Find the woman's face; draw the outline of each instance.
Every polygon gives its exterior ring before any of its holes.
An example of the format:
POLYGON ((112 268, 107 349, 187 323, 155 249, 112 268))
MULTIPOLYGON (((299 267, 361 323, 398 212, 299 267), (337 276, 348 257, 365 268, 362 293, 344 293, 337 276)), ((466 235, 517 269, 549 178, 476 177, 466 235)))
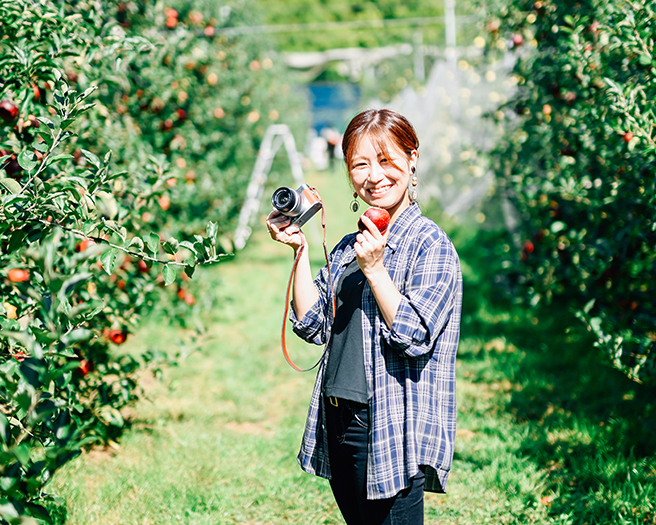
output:
POLYGON ((409 157, 394 144, 387 143, 388 156, 385 156, 376 143, 369 135, 364 135, 356 144, 349 168, 349 175, 354 188, 359 197, 369 205, 386 209, 389 213, 392 221, 410 204, 408 189, 412 168, 416 165, 417 153, 415 149, 409 157))

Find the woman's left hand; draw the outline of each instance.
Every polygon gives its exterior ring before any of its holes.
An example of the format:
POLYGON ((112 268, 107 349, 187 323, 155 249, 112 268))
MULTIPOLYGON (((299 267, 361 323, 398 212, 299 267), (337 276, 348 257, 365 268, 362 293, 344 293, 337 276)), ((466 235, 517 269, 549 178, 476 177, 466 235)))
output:
POLYGON ((384 250, 387 238, 387 234, 383 236, 373 222, 365 215, 360 218, 366 227, 366 229, 357 235, 354 247, 356 252, 358 263, 366 277, 369 277, 376 272, 382 271, 386 272, 383 262, 384 258, 384 250))
POLYGON ((356 252, 358 263, 369 283, 384 319, 389 329, 392 329, 395 316, 402 298, 400 293, 391 279, 384 265, 384 250, 389 230, 383 236, 373 222, 365 215, 361 219, 367 229, 357 235, 354 247, 356 252))

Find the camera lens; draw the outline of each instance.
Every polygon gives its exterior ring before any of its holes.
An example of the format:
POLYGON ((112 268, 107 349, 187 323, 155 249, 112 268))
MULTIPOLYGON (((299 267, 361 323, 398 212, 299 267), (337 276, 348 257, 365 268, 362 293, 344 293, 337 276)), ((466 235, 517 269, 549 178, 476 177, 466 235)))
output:
POLYGON ((296 208, 300 199, 296 191, 287 187, 281 187, 275 191, 272 197, 272 203, 275 209, 284 214, 288 214, 296 208))

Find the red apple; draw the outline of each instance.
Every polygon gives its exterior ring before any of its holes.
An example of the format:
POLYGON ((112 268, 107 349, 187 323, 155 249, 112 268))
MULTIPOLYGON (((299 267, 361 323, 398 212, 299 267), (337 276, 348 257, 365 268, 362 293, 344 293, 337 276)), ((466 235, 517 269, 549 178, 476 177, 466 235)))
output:
POLYGON ((515 47, 521 46, 524 42, 524 38, 522 34, 517 33, 512 35, 512 41, 515 47))
MULTIPOLYGON (((369 207, 363 215, 370 219, 375 225, 378 229, 382 235, 384 235, 389 225, 390 219, 389 213, 384 209, 376 207, 369 207)), ((358 222, 358 227, 360 231, 364 231, 366 228, 361 218, 358 222)))
POLYGON ((90 361, 83 359, 82 358, 79 365, 79 369, 82 374, 83 375, 87 375, 92 369, 92 365, 90 361))
POLYGON ((109 337, 112 342, 118 345, 124 343, 127 338, 127 331, 124 329, 121 330, 117 329, 113 329, 109 331, 109 337))
POLYGON ((138 262, 138 268, 139 272, 144 273, 149 273, 150 271, 150 269, 146 263, 146 262, 141 259, 138 262))
POLYGON ((11 102, 7 101, 2 101, 0 104, 0 118, 1 118, 8 122, 15 120, 19 114, 19 110, 17 106, 11 102))
POLYGON ((628 143, 633 139, 634 135, 634 133, 630 132, 626 132, 623 136, 624 140, 628 143))
POLYGON ((14 352, 12 356, 15 359, 20 362, 24 361, 25 358, 28 357, 28 354, 21 350, 17 350, 19 351, 14 352))
POLYGON ((94 240, 88 239, 83 239, 83 240, 79 242, 76 246, 76 251, 81 252, 85 251, 88 247, 93 245, 96 244, 94 240))
POLYGON ((18 283, 27 281, 30 277, 29 271, 24 269, 15 269, 17 268, 9 270, 8 274, 8 278, 11 282, 18 283))

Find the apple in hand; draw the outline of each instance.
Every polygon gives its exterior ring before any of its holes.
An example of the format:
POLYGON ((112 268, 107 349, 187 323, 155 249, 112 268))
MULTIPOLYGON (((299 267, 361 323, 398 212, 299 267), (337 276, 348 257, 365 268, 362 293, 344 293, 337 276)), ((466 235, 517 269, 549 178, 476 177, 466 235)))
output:
MULTIPOLYGON (((389 225, 390 219, 389 213, 384 209, 376 207, 369 207, 363 215, 370 219, 375 225, 378 229, 381 235, 384 235, 389 225)), ((367 229, 362 220, 361 217, 358 222, 358 227, 361 232, 367 229)))

